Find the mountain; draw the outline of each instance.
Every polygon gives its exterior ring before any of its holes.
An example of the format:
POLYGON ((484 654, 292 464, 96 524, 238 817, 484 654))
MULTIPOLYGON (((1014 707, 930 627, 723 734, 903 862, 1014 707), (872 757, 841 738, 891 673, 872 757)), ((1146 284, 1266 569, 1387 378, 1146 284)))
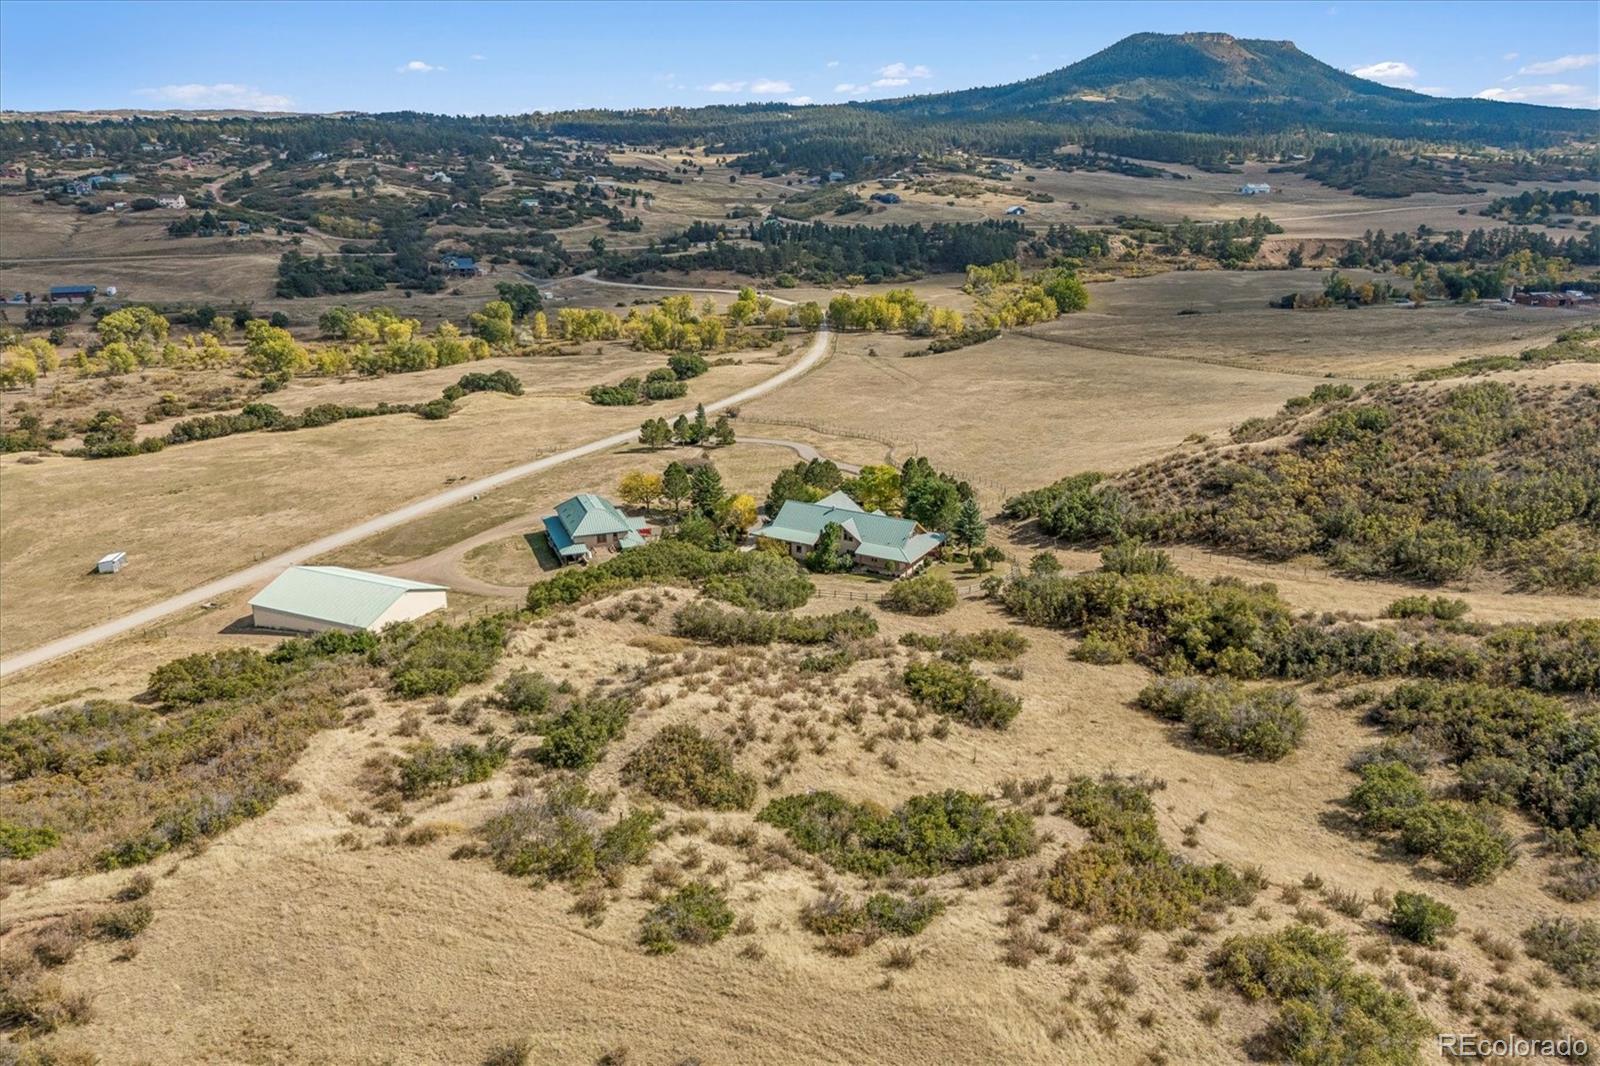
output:
POLYGON ((1439 98, 1358 78, 1307 55, 1289 41, 1242 39, 1219 33, 1137 33, 1069 66, 1026 80, 1005 85, 851 105, 886 113, 932 119, 1006 118, 1231 135, 1269 134, 1307 128, 1398 137, 1524 140, 1531 131, 1593 138, 1600 124, 1594 111, 1482 100, 1439 98))

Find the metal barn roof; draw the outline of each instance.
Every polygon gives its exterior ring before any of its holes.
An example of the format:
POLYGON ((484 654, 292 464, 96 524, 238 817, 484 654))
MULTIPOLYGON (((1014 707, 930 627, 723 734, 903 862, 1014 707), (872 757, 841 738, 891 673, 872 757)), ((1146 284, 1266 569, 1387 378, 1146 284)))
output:
POLYGON ((250 606, 341 625, 366 628, 374 624, 401 597, 411 591, 448 591, 442 586, 340 567, 338 566, 292 566, 249 601, 250 606))

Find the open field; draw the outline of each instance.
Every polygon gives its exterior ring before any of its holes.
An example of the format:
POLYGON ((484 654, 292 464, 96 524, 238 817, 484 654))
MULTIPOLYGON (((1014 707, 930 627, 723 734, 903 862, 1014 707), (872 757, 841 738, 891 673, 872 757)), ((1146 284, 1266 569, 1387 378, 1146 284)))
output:
MULTIPOLYGON (((1600 1002, 1518 946, 1535 920, 1594 918, 1596 907, 1552 888, 1567 863, 1515 784, 1494 802, 1517 857, 1488 884, 1466 885, 1355 825, 1353 760, 1385 738, 1367 712, 1406 672, 1250 673, 1163 649, 1162 671, 1293 691, 1307 734, 1277 762, 1223 754, 1136 704, 1156 656, 1098 653, 1081 632, 1030 626, 979 591, 978 561, 947 553, 928 570, 958 580, 957 606, 932 618, 891 612, 886 579, 821 575, 799 618, 852 610, 869 620, 810 645, 690 639, 674 618, 698 593, 681 584, 608 593, 530 617, 526 587, 558 573, 542 555, 540 517, 578 491, 617 498, 624 473, 709 458, 727 491, 763 499, 776 474, 813 453, 855 467, 920 457, 975 488, 1002 578, 1044 552, 1076 575, 1102 560, 993 517, 1005 497, 1082 471, 1120 472, 1173 453, 1198 454, 1320 384, 1398 380, 1472 356, 1513 355, 1600 315, 1489 304, 1290 311, 1266 306, 1290 291, 1322 291, 1326 270, 1197 270, 1090 283, 1088 310, 945 353, 907 358, 930 340, 886 333, 799 335, 690 380, 688 397, 646 406, 591 406, 584 390, 662 365, 665 356, 610 342, 384 377, 296 378, 261 399, 292 415, 313 405, 424 402, 468 371, 510 371, 526 392, 468 394, 447 421, 393 414, 284 433, 251 432, 120 459, 0 456, 0 642, 8 656, 193 589, 182 610, 4 678, 0 702, 6 764, 0 846, 55 818, 67 843, 10 860, 0 883, 0 952, 112 902, 134 871, 96 872, 123 820, 200 829, 143 860, 152 922, 126 942, 91 936, 48 970, 87 1010, 40 1045, 98 1062, 499 1066, 1005 1062, 1129 1066, 1268 1060, 1259 1038, 1277 1011, 1206 980, 1208 956, 1229 938, 1304 923, 1347 936, 1354 971, 1403 996, 1421 1017, 1423 1062, 1436 1061, 1432 1032, 1574 1032, 1600 1045, 1600 1002), (262 578, 198 606, 201 585, 343 529, 342 545, 311 560, 450 585, 450 624, 505 613, 506 651, 447 695, 401 696, 390 641, 313 661, 316 689, 282 662, 245 659, 292 696, 232 731, 267 702, 243 667, 224 699, 162 702, 151 670, 185 654, 271 650, 280 638, 251 629, 248 602, 262 578), (1090 831, 1065 815, 1067 780, 1110 772, 1148 781, 1158 851, 1262 878, 1254 898, 1191 900, 1182 922, 1116 925, 1059 895, 1060 863, 1089 854, 1090 831), (1027 853, 873 877, 829 863, 756 814, 770 801, 825 792, 885 808, 956 788, 1035 828, 1027 853), (746 777, 752 801, 697 808, 644 786, 624 766, 667 727, 694 727, 746 777), (683 883, 716 887, 732 910, 726 937, 655 956, 641 945, 641 922, 683 883), (643 420, 730 396, 781 374, 779 387, 730 411, 739 442, 715 449, 617 444, 643 420), (941 903, 924 932, 857 939, 808 927, 808 905, 875 892, 941 903), (958 670, 1021 702, 1015 721, 978 728, 971 694, 937 712, 914 691, 911 664, 958 670), (1460 928, 1434 951, 1406 945, 1386 921, 1395 890, 1422 891, 1456 909, 1460 928), (59 751, 28 730, 86 700, 127 701, 151 737, 67 724, 59 751), (513 857, 539 872, 513 877, 490 862, 485 823, 508 810, 536 824, 513 857), (240 791, 234 762, 284 742, 287 787, 240 791), (96 795, 121 772, 161 780, 177 762, 193 770, 193 794, 96 795), (480 752, 500 760, 411 793, 402 769, 480 752), (1013 660, 939 647, 941 636, 999 632, 1024 646, 1013 660), (526 670, 546 676, 545 705, 514 710, 496 685, 526 670), (578 775, 604 799, 556 821, 552 796, 578 775), (300 696, 329 712, 291 746, 279 735, 300 696), (625 811, 660 813, 630 846, 598 835, 625 811), (620 732, 546 714, 622 702, 620 732), (588 762, 548 759, 560 737, 575 747, 601 737, 588 762), (94 559, 115 549, 130 555, 122 574, 91 575, 94 559), (480 491, 464 482, 516 467, 524 475, 480 491), (196 720, 201 743, 159 731, 196 720), (526 1039, 526 1059, 490 1056, 526 1039)), ((285 301, 272 296, 279 241, 167 240, 165 211, 113 219, 3 196, 0 289, 78 282, 118 285, 124 297, 282 310, 305 342, 327 308, 389 306, 430 326, 479 310, 499 281, 534 281, 512 264, 423 296, 392 291, 285 301)), ((957 199, 899 189, 905 203, 825 221, 849 225, 995 219, 1029 192, 1028 226, 1269 214, 1288 230, 1276 244, 1335 242, 1369 230, 1491 226, 1473 206, 1496 195, 1366 200, 1252 163, 1233 175, 1162 164, 1190 180, 1022 168, 1004 191, 957 199), (1235 194, 1242 181, 1270 181, 1278 192, 1253 200, 1235 194)), ((1183 543, 1168 558, 1185 575, 1273 583, 1291 618, 1334 617, 1468 647, 1488 625, 1594 618, 1593 596, 1514 593, 1498 573, 1462 589, 1349 578, 1312 556, 1271 564, 1183 543), (1459 596, 1471 609, 1464 626, 1382 619, 1392 601, 1417 594, 1459 596)), ((735 172, 696 150, 704 179, 655 184, 638 234, 592 221, 555 234, 572 251, 598 236, 618 250, 803 189, 735 172)), ((54 418, 114 408, 136 421, 162 393, 253 388, 237 372, 152 369, 0 396, 8 425, 23 402, 54 418)), ((665 290, 571 276, 538 280, 547 310, 643 306, 665 290)), ((1432 799, 1464 811, 1473 786, 1441 749, 1415 755, 1432 799)), ((1513 386, 1600 382, 1600 364, 1569 363, 1490 375, 1513 386)), ((1098 873, 1121 894, 1168 891, 1159 875, 1106 860, 1098 873)), ((973 310, 958 275, 908 283, 930 305, 973 310)), ((1540 698, 1563 714, 1589 713, 1595 694, 1540 676, 1540 698)), ((1254 622, 1238 611, 1185 614, 1185 641, 1254 622)), ((752 279, 712 272, 651 280, 727 291, 752 279)), ((415 176, 386 163, 379 188, 424 200, 415 176)), ((684 153, 614 152, 615 163, 670 168, 684 153)), ((908 847, 968 829, 904 826, 908 847)), ((834 291, 801 285, 772 295, 826 304, 834 291)), ((454 645, 419 670, 451 675, 454 645)), ((684 758, 667 775, 710 773, 684 758)))
MULTIPOLYGON (((1049 843, 989 883, 947 875, 920 879, 948 907, 910 946, 910 969, 888 970, 889 941, 841 959, 799 925, 799 909, 831 886, 859 893, 865 883, 786 850, 770 826, 756 829, 757 845, 731 842, 750 817, 737 811, 688 822, 669 804, 678 832, 653 848, 654 869, 630 869, 598 919, 585 924, 567 887, 534 889, 477 858, 448 857, 518 788, 514 770, 407 807, 411 826, 437 826, 431 843, 402 844, 373 813, 361 766, 377 753, 402 750, 402 707, 376 691, 365 694, 373 711, 316 737, 292 774, 300 789, 196 855, 156 865, 153 922, 130 960, 111 963, 111 947, 91 944, 58 971, 66 985, 93 993, 93 1017, 53 1038, 57 1044, 152 1061, 390 1062, 395 1056, 468 1065, 516 1038, 531 1038, 536 1063, 587 1061, 625 1047, 632 1061, 672 1063, 688 1053, 719 1062, 737 1032, 739 1062, 926 1063, 958 1047, 974 1060, 1137 1063, 1154 1048, 1184 1061, 1244 1061, 1241 1044, 1271 1013, 1189 977, 1226 935, 1271 930, 1307 913, 1380 954, 1359 966, 1421 994, 1429 975, 1396 962, 1381 924, 1339 916, 1296 887, 1305 876, 1364 898, 1375 890, 1420 889, 1456 907, 1463 931, 1432 957, 1478 985, 1497 978, 1492 959, 1469 942, 1472 931, 1510 942, 1536 917, 1581 913, 1540 891, 1544 862, 1531 856, 1487 888, 1455 888, 1396 862, 1345 832, 1332 814, 1353 779, 1344 763, 1375 735, 1326 694, 1302 693, 1314 721, 1307 745, 1279 764, 1244 763, 1190 748, 1129 702, 1148 676, 1141 669, 1072 663, 1069 639, 1032 629, 1014 689, 1026 708, 1010 730, 894 739, 872 709, 864 732, 836 725, 822 750, 803 752, 779 785, 764 785, 758 800, 821 788, 888 803, 944 787, 995 795, 1000 781, 1110 771, 1148 774, 1166 784, 1155 796, 1159 831, 1175 851, 1184 826, 1196 826, 1187 859, 1259 865, 1272 885, 1250 908, 1226 908, 1198 935, 1148 932, 1131 948, 1114 946, 1113 931, 1040 933, 1043 954, 1028 966, 1006 966, 1007 928, 1040 929, 1052 907, 1030 912, 1017 887, 1085 834, 1056 814, 1035 816, 1049 843), (718 944, 651 958, 634 941, 654 880, 701 877, 723 886, 743 926, 718 944), (1105 1008, 1124 1024, 1097 1029, 1093 1016, 1105 1008), (1120 1004, 1106 1008, 1101 990, 1116 980, 1120 1004)), ((649 683, 627 734, 589 775, 595 787, 615 786, 626 754, 666 724, 689 722, 715 734, 732 723, 733 707, 683 682, 697 675, 785 729, 828 728, 829 705, 777 700, 762 675, 792 670, 790 652, 748 650, 720 653, 649 683)), ((536 626, 521 635, 490 681, 530 665, 581 687, 660 663, 660 624, 609 618, 605 602, 582 611, 574 626, 536 626)), ((126 875, 94 875, 17 888, 5 903, 18 926, 105 898, 126 875)), ((1004 625, 993 608, 972 602, 935 621, 880 616, 885 637, 1004 625)), ((1419 1010, 1443 1032, 1461 1021, 1440 995, 1427 995, 1419 1010)), ((1537 993, 1541 1007, 1564 1014, 1578 997, 1558 982, 1537 993)), ((429 716, 421 729, 440 743, 471 737, 466 728, 429 716)), ((1502 975, 1525 985, 1541 968, 1514 956, 1502 975)), ((740 758, 751 766, 778 741, 756 739, 740 758)), ((800 681, 804 696, 825 694, 833 682, 800 681)), ((870 677, 885 665, 867 660, 845 678, 870 677)))
MULTIPOLYGON (((244 434, 141 456, 89 462, 56 457, 28 466, 9 456, 0 468, 0 489, 5 495, 5 555, 0 630, 8 650, 19 650, 195 585, 433 491, 447 478, 474 478, 638 424, 644 408, 601 408, 559 391, 514 398, 491 394, 472 395, 447 422, 427 422, 405 415, 360 419, 293 433, 244 434), (129 569, 106 582, 89 575, 94 561, 110 549, 129 552, 129 569)), ((671 410, 732 393, 771 374, 790 359, 719 368, 692 383, 689 396, 671 410)))

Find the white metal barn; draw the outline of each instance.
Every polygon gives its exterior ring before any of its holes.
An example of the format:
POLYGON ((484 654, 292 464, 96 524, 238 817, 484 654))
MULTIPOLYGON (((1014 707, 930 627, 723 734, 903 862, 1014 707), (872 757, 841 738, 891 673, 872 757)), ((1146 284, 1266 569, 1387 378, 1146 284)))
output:
POLYGON ((447 607, 447 587, 333 566, 292 566, 250 600, 253 624, 256 628, 301 632, 378 630, 392 623, 416 618, 447 607))

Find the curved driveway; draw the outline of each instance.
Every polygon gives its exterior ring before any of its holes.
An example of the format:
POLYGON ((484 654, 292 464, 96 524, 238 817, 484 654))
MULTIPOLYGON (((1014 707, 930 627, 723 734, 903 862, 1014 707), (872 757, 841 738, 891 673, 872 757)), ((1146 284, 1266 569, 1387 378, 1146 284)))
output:
MULTIPOLYGON (((571 461, 634 442, 639 431, 630 429, 456 486, 303 545, 183 593, 172 596, 128 614, 0 660, 0 677, 83 649, 183 609, 199 605, 235 589, 272 578, 285 569, 502 486, 571 461)), ((819 363, 828 350, 829 333, 825 323, 799 361, 768 379, 704 406, 708 414, 752 400, 800 377, 819 363)), ((638 288, 669 288, 631 285, 638 288)))

